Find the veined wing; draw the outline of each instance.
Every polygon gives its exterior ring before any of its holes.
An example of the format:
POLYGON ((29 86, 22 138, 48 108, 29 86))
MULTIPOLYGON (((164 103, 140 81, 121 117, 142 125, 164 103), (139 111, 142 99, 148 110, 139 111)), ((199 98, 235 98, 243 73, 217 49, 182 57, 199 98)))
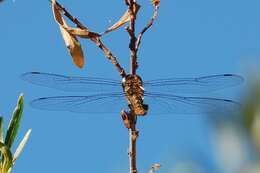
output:
POLYGON ((175 93, 173 94, 179 93, 183 94, 188 93, 199 93, 218 90, 221 89, 238 85, 242 83, 243 82, 243 78, 241 76, 233 74, 222 74, 220 75, 216 75, 206 76, 194 78, 172 78, 164 79, 152 80, 144 82, 144 86, 147 91, 168 92, 175 93))
MULTIPOLYGON (((184 97, 173 95, 157 93, 145 93, 145 98, 144 102, 149 105, 148 115, 149 114, 201 114, 218 112, 223 111, 223 113, 238 111, 240 104, 231 100, 223 99, 212 98, 196 97, 184 97)), ((53 111, 67 111, 81 113, 118 113, 122 110, 128 110, 127 106, 127 102, 124 97, 124 93, 111 93, 109 94, 102 94, 86 96, 67 96, 47 97, 36 99, 31 102, 32 107, 39 109, 53 111)))
POLYGON ((82 77, 76 77, 60 75, 56 74, 37 72, 29 72, 21 75, 22 79, 33 84, 51 88, 60 90, 64 91, 83 92, 100 92, 111 91, 118 92, 122 90, 122 87, 120 81, 115 80, 111 79, 100 78, 82 77))
POLYGON ((32 107, 37 109, 53 111, 67 111, 81 113, 101 113, 99 114, 106 113, 120 113, 121 109, 127 108, 127 102, 124 97, 124 93, 111 93, 107 94, 101 94, 86 96, 63 96, 49 97, 39 98, 32 101, 31 104, 32 107))
POLYGON ((231 100, 214 98, 200 97, 185 97, 167 94, 155 93, 145 93, 145 100, 144 102, 149 105, 148 115, 149 114, 177 114, 175 113, 182 114, 204 114, 220 112, 225 113, 237 112, 240 108, 240 104, 237 102, 231 100))

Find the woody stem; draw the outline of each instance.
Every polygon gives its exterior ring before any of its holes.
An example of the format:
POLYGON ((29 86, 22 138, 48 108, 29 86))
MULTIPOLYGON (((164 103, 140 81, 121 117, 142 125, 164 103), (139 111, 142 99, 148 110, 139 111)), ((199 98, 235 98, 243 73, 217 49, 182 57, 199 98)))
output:
POLYGON ((136 129, 136 115, 132 114, 129 116, 131 116, 129 132, 129 154, 128 152, 129 157, 130 173, 137 173, 136 156, 136 143, 138 135, 138 131, 136 129))

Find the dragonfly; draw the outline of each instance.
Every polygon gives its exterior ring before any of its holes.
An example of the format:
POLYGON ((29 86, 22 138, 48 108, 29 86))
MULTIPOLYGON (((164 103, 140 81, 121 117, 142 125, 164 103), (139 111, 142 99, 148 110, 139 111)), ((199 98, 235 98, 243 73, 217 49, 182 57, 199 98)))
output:
POLYGON ((232 100, 220 98, 195 96, 188 96, 185 94, 193 94, 206 93, 230 87, 236 86, 242 83, 243 79, 241 76, 233 74, 223 74, 197 77, 193 78, 169 78, 144 81, 137 75, 130 74, 123 78, 122 81, 118 80, 103 78, 88 77, 68 76, 56 74, 40 72, 28 72, 21 75, 23 80, 33 84, 67 92, 77 92, 92 93, 84 95, 80 94, 68 96, 55 96, 38 98, 31 101, 31 106, 37 109, 53 111, 67 111, 81 113, 116 113, 123 109, 131 110, 135 115, 158 114, 193 114, 210 113, 222 111, 236 111, 240 105, 238 102, 232 100))

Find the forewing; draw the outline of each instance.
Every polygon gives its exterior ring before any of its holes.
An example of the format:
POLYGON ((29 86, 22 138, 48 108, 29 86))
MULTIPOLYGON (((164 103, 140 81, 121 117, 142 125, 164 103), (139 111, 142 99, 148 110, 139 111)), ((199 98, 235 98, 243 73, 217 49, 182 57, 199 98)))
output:
POLYGON ((198 97, 185 97, 173 95, 157 93, 145 93, 144 103, 148 104, 149 106, 148 114, 159 114, 157 115, 164 114, 206 114, 219 112, 226 113, 236 112, 240 109, 240 104, 236 102, 231 100, 214 98, 198 97))
POLYGON ((218 90, 221 89, 238 85, 242 83, 244 79, 240 76, 232 74, 222 74, 220 75, 216 75, 206 76, 195 78, 174 78, 162 79, 152 80, 144 82, 144 86, 147 91, 168 92, 170 92, 175 94, 182 93, 180 94, 191 93, 200 93, 218 90))
POLYGON ((119 113, 122 109, 126 108, 127 102, 124 97, 124 93, 112 93, 108 94, 104 94, 85 96, 65 96, 49 97, 39 98, 32 101, 31 104, 32 107, 37 109, 53 111, 67 111, 81 113, 97 113, 101 114, 106 113, 119 113))
POLYGON ((48 73, 34 72, 30 72, 22 74, 21 78, 24 80, 33 84, 51 88, 65 91, 82 92, 102 92, 109 91, 120 92, 122 89, 121 84, 119 81, 111 79, 98 78, 84 77, 77 77, 67 76, 55 74, 48 73))

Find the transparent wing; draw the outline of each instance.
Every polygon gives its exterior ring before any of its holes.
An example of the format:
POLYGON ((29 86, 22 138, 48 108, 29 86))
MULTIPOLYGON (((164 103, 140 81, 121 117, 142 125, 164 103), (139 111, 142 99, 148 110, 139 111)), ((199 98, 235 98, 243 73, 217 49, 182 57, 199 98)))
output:
POLYGON ((33 84, 47 87, 64 91, 83 92, 97 92, 111 91, 118 92, 122 90, 122 87, 120 81, 115 80, 111 79, 98 78, 84 77, 74 77, 55 74, 48 73, 34 72, 29 72, 21 75, 22 79, 33 84))
POLYGON ((199 114, 203 113, 204 114, 218 112, 218 113, 223 111, 223 113, 232 112, 236 112, 240 109, 240 104, 236 102, 231 100, 214 98, 196 97, 185 97, 173 95, 157 93, 146 93, 145 96, 144 102, 149 105, 148 115, 149 114, 177 114, 175 113, 182 114, 199 114))
POLYGON ((34 108, 43 110, 56 111, 67 111, 81 113, 120 113, 121 109, 127 108, 127 102, 124 97, 124 93, 112 93, 108 94, 93 95, 87 96, 63 96, 51 97, 47 97, 36 99, 31 102, 31 106, 34 108))
MULTIPOLYGON (((234 86, 242 83, 244 79, 240 76, 232 74, 223 74, 221 75, 216 75, 206 76, 195 78, 173 78, 152 80, 144 82, 144 86, 147 91, 168 92, 185 94, 186 93, 198 93, 212 91, 234 86)), ((84 92, 90 92, 118 91, 122 90, 121 82, 117 80, 101 78, 83 77, 75 77, 53 74, 49 73, 33 72, 29 72, 22 75, 21 78, 26 81, 34 84, 47 87, 65 91, 84 92)))
MULTIPOLYGON (((225 113, 232 111, 236 111, 240 108, 240 104, 231 100, 213 98, 195 97, 184 97, 172 95, 157 93, 146 93, 145 96, 144 102, 149 105, 149 109, 148 114, 192 114, 211 113, 223 111, 225 113)), ((119 113, 122 109, 127 110, 127 102, 124 97, 124 93, 115 93, 111 94, 105 94, 86 96, 64 96, 50 97, 40 98, 32 101, 31 104, 33 108, 52 111, 67 111, 81 113, 119 113)))
POLYGON ((144 82, 144 86, 147 91, 168 92, 170 92, 175 94, 196 93, 200 93, 204 92, 213 91, 229 87, 235 86, 242 83, 244 79, 240 76, 232 74, 222 74, 220 75, 216 75, 206 76, 194 78, 174 78, 162 79, 152 80, 144 82))

